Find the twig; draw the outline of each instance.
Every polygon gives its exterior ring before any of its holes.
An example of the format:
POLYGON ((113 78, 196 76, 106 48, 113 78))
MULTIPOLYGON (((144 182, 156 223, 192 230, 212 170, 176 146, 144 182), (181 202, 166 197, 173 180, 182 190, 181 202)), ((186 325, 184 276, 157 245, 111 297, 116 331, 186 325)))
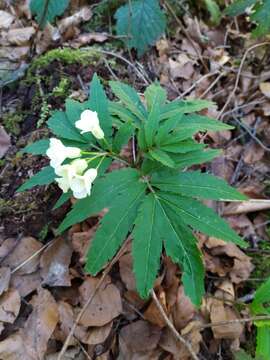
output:
POLYGON ((216 71, 212 73, 208 73, 204 75, 197 80, 183 93, 179 96, 178 95, 177 99, 182 99, 184 97, 191 91, 202 81, 207 78, 217 74, 220 72, 218 71, 216 71))
POLYGON ((228 97, 226 102, 223 107, 219 113, 217 118, 220 119, 220 118, 229 104, 231 100, 233 97, 234 96, 239 84, 241 73, 244 63, 247 57, 248 53, 256 48, 261 46, 270 45, 270 42, 261 42, 263 43, 256 44, 248 48, 244 54, 244 55, 241 61, 236 78, 235 84, 233 89, 230 93, 228 97))
POLYGON ((207 93, 212 89, 221 78, 222 77, 226 75, 228 73, 224 72, 221 72, 216 78, 210 85, 203 93, 203 94, 199 96, 199 99, 204 98, 207 93))
POLYGON ((152 298, 164 320, 169 328, 172 332, 176 339, 183 345, 184 345, 189 352, 193 360, 199 360, 199 359, 196 354, 192 348, 191 344, 183 337, 181 336, 167 316, 167 315, 164 310, 158 299, 154 290, 152 288, 151 293, 152 298))
POLYGON ((83 307, 76 318, 74 323, 67 337, 59 354, 57 358, 57 360, 61 360, 63 357, 69 345, 71 339, 84 313, 88 307, 92 302, 94 298, 102 284, 105 278, 108 274, 110 271, 112 267, 119 259, 125 250, 129 239, 129 237, 124 244, 120 249, 116 255, 111 261, 105 269, 92 294, 83 307))
POLYGON ((247 318, 230 320, 223 321, 205 324, 200 325, 197 327, 194 328, 198 329, 203 329, 225 325, 241 323, 253 322, 258 321, 270 320, 270 315, 258 315, 260 316, 256 316, 247 318))

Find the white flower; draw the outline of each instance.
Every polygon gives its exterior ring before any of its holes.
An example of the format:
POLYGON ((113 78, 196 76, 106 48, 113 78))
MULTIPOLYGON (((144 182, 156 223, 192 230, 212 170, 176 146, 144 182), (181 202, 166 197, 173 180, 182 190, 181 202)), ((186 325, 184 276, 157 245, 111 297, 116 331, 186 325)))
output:
POLYGON ((50 159, 50 165, 54 168, 56 168, 60 166, 66 158, 76 158, 80 156, 81 152, 82 151, 78 148, 74 147, 68 147, 64 146, 62 142, 59 140, 55 138, 51 138, 50 141, 50 145, 47 151, 46 152, 47 155, 50 159))
POLYGON ((70 185, 71 189, 73 192, 73 196, 78 199, 81 199, 86 197, 90 195, 91 191, 92 183, 95 179, 97 175, 97 169, 91 168, 86 171, 83 176, 77 175, 76 176, 72 178, 70 185))
POLYGON ((78 175, 82 175, 83 171, 87 168, 87 163, 85 160, 81 159, 76 159, 78 160, 75 160, 70 164, 63 165, 56 168, 55 171, 56 175, 60 176, 61 177, 55 179, 59 186, 62 190, 64 193, 68 191, 70 187, 72 179, 76 176, 78 175))
POLYGON ((97 112, 89 110, 84 110, 81 114, 80 120, 76 121, 75 124, 76 127, 81 130, 81 134, 88 132, 90 132, 98 139, 103 139, 104 137, 104 133, 100 126, 97 112))

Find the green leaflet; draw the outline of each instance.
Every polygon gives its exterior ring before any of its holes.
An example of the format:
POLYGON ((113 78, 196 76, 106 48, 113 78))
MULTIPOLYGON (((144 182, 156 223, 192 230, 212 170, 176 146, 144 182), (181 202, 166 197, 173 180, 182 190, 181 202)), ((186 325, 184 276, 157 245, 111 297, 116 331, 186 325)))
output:
POLYGON ((124 107, 123 106, 122 104, 114 102, 109 102, 109 111, 111 115, 116 116, 122 121, 125 122, 133 122, 131 123, 135 126, 134 127, 138 128, 140 124, 140 120, 130 111, 124 107))
POLYGON ((208 162, 212 160, 221 154, 221 150, 209 149, 211 150, 199 151, 194 151, 183 154, 181 154, 181 156, 177 155, 177 157, 173 154, 171 154, 171 158, 175 161, 176 167, 180 168, 189 167, 193 165, 208 162))
POLYGON ((226 8, 225 13, 226 14, 232 16, 236 16, 241 14, 244 13, 247 8, 253 5, 254 5, 257 0, 236 0, 230 5, 226 8))
POLYGON ((182 279, 184 286, 185 294, 190 297, 195 306, 199 306, 201 302, 201 299, 204 293, 204 270, 200 252, 196 244, 198 242, 190 230, 182 223, 178 215, 174 213, 162 198, 158 198, 159 206, 162 211, 163 216, 162 221, 159 218, 159 225, 160 223, 159 231, 164 237, 166 253, 171 257, 174 262, 179 264, 183 271, 182 279))
POLYGON ((42 0, 31 0, 30 7, 31 13, 36 15, 36 17, 37 21, 42 29, 44 28, 47 22, 53 22, 56 16, 62 15, 68 6, 69 4, 69 0, 49 0, 46 5, 46 1, 42 0))
POLYGON ((135 219, 138 207, 146 188, 146 184, 138 181, 129 188, 125 188, 125 191, 121 195, 117 195, 108 213, 102 219, 101 224, 92 241, 87 255, 86 266, 86 271, 94 275, 98 273, 107 262, 109 260, 113 257, 120 246, 125 239, 135 219))
POLYGON ((109 83, 111 88, 113 92, 121 101, 127 108, 128 110, 142 121, 145 121, 146 117, 146 112, 145 108, 140 99, 140 98, 137 93, 133 88, 126 84, 116 81, 110 81, 109 83))
POLYGON ((261 327, 257 327, 257 337, 256 341, 257 341, 256 351, 256 355, 258 358, 259 359, 265 360, 269 360, 270 356, 270 326, 263 326, 261 327))
POLYGON ((215 213, 212 209, 207 207, 196 200, 182 196, 174 194, 170 194, 163 192, 158 192, 158 196, 169 206, 175 211, 183 222, 195 229, 200 231, 210 236, 213 236, 223 240, 235 243, 240 246, 245 247, 247 246, 246 242, 241 239, 230 227, 226 222, 215 213))
POLYGON ((240 193, 235 189, 227 184, 225 181, 214 176, 196 171, 191 171, 187 172, 182 172, 174 176, 155 174, 152 178, 151 182, 152 186, 156 187, 164 191, 176 193, 182 195, 207 199, 220 200, 226 201, 235 200, 245 200, 248 198, 246 196, 240 193))
POLYGON ((210 14, 210 20, 212 24, 217 25, 220 23, 221 17, 221 12, 218 3, 217 4, 216 0, 204 0, 206 7, 210 14))
POLYGON ((28 145, 23 149, 22 150, 23 153, 27 153, 35 155, 45 155, 47 150, 49 146, 49 139, 41 139, 43 140, 39 140, 33 143, 28 145))
POLYGON ((155 160, 159 162, 165 166, 167 166, 171 168, 175 168, 175 163, 167 153, 159 149, 152 149, 154 150, 149 150, 149 155, 155 160))
POLYGON ((51 116, 47 122, 48 128, 52 131, 54 135, 59 136, 57 137, 62 138, 82 143, 85 143, 86 141, 85 139, 79 132, 70 122, 67 117, 65 113, 61 111, 55 111, 52 116, 51 116))
POLYGON ((136 280, 137 288, 142 298, 147 298, 151 289, 152 289, 160 264, 160 256, 162 249, 162 234, 159 229, 162 225, 163 217, 160 207, 153 194, 150 194, 145 197, 139 209, 137 217, 135 221, 135 227, 132 234, 133 236, 132 246, 133 266, 136 280))
POLYGON ((40 185, 47 185, 53 182, 56 176, 53 168, 49 166, 48 166, 44 168, 39 172, 37 173, 29 179, 17 189, 17 192, 21 192, 30 189, 35 186, 40 185))
POLYGON ((113 143, 113 150, 117 152, 120 152, 123 146, 127 144, 131 137, 133 136, 135 129, 132 123, 128 122, 121 125, 116 134, 113 143))
POLYGON ((131 0, 130 3, 123 6, 118 9, 115 16, 117 22, 116 26, 117 34, 129 36, 132 38, 125 41, 129 49, 130 48, 134 48, 138 50, 139 57, 144 53, 149 45, 153 45, 157 39, 161 36, 165 29, 166 22, 164 13, 161 11, 158 0, 131 0))
POLYGON ((155 134, 158 128, 159 120, 159 100, 158 102, 159 96, 157 92, 155 97, 152 99, 153 103, 153 105, 147 119, 144 124, 145 140, 148 147, 152 147, 152 146, 154 139, 155 134))
POLYGON ((254 299, 251 305, 251 309, 254 314, 260 314, 265 313, 264 303, 268 303, 270 300, 270 277, 266 282, 261 285, 256 291, 254 299))
POLYGON ((171 153, 181 154, 188 153, 188 152, 201 150, 206 147, 205 146, 204 144, 200 144, 196 142, 192 139, 190 139, 183 141, 169 144, 161 145, 160 148, 162 150, 171 153))
POLYGON ((100 178, 95 181, 91 195, 88 197, 77 201, 71 210, 60 225, 58 229, 58 233, 62 232, 69 227, 86 219, 91 216, 96 214, 106 207, 109 207, 114 201, 117 195, 120 194, 128 188, 131 187, 138 182, 139 178, 139 174, 136 170, 129 168, 117 170, 107 174, 103 177, 100 178))
POLYGON ((186 129, 193 129, 197 131, 195 132, 202 131, 219 131, 224 130, 233 129, 233 127, 216 120, 209 118, 208 117, 196 114, 188 114, 190 115, 185 115, 180 118, 177 124, 177 129, 181 130, 186 129))
POLYGON ((197 99, 198 100, 175 100, 169 103, 168 103, 161 107, 161 120, 167 119, 178 115, 190 113, 202 110, 206 108, 208 108, 214 105, 214 103, 210 101, 197 99))
POLYGON ((159 107, 165 103, 167 99, 167 95, 166 90, 161 87, 159 83, 154 83, 147 87, 147 88, 144 94, 146 100, 147 106, 148 111, 150 112, 155 105, 157 104, 159 107))

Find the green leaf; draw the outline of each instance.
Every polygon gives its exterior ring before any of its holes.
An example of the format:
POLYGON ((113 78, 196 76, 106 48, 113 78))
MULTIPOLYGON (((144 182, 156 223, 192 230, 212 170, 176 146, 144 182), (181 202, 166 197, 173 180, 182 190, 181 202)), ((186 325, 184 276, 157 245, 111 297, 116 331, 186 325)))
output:
POLYGON ((152 158, 157 161, 166 166, 173 168, 175 167, 175 163, 167 153, 159 149, 152 149, 154 150, 149 150, 149 153, 152 158))
POLYGON ((270 358, 270 326, 265 326, 257 328, 257 335, 256 342, 257 340, 256 352, 256 356, 260 359, 265 360, 269 360, 270 358))
POLYGON ((100 226, 96 233, 94 238, 91 243, 90 248, 87 254, 86 267, 86 271, 94 275, 98 273, 102 268, 114 255, 125 239, 136 217, 138 207, 146 188, 146 184, 138 181, 133 183, 132 187, 126 187, 124 192, 116 197, 108 213, 103 218, 100 226))
POLYGON ((113 92, 121 101, 127 108, 133 114, 139 118, 140 120, 145 121, 147 115, 146 112, 145 108, 140 99, 140 98, 137 93, 133 88, 126 84, 116 81, 110 81, 109 83, 111 88, 113 92))
POLYGON ((241 14, 245 12, 247 8, 253 5, 258 1, 256 0, 236 0, 230 5, 226 8, 225 13, 226 14, 230 16, 236 16, 241 14))
POLYGON ((166 22, 164 13, 161 11, 158 0, 136 0, 138 1, 131 0, 130 3, 123 6, 118 9, 115 15, 117 23, 116 25, 117 35, 130 37, 132 38, 125 41, 129 49, 130 48, 135 48, 138 52, 139 56, 144 53, 149 45, 153 45, 160 36, 164 33, 166 22))
POLYGON ((84 143, 87 141, 80 134, 77 130, 69 121, 65 113, 61 111, 55 111, 48 121, 47 124, 49 128, 53 133, 55 135, 61 138, 62 138, 79 142, 84 143))
POLYGON ((124 108, 122 104, 114 102, 110 102, 109 105, 109 110, 110 114, 118 117, 124 122, 132 122, 135 127, 139 127, 140 126, 140 122, 136 116, 130 111, 128 109, 124 108))
POLYGON ((214 0, 204 0, 204 1, 206 5, 207 9, 209 12, 211 16, 210 17, 210 22, 215 25, 217 25, 220 23, 221 17, 221 12, 218 3, 214 0))
POLYGON ((199 306, 201 302, 201 299, 204 293, 204 269, 201 254, 196 244, 198 242, 190 230, 184 225, 178 215, 170 209, 170 207, 160 198, 157 199, 162 216, 159 216, 157 223, 158 223, 158 231, 163 238, 165 243, 165 248, 167 255, 171 257, 174 262, 180 265, 183 271, 182 279, 186 296, 190 297, 195 306, 199 306))
POLYGON ((201 150, 205 147, 205 144, 200 144, 196 142, 192 139, 190 139, 183 141, 169 144, 165 144, 160 146, 160 149, 167 152, 182 154, 187 153, 192 151, 196 151, 201 150))
POLYGON ((49 139, 41 139, 43 140, 39 140, 33 143, 28 145, 23 149, 22 150, 23 153, 27 153, 35 155, 45 155, 47 150, 49 146, 49 139))
POLYGON ((90 98, 86 106, 89 106, 92 111, 96 111, 98 114, 100 125, 103 131, 104 131, 105 137, 109 138, 112 134, 112 120, 109 113, 108 102, 105 92, 97 75, 95 73, 94 75, 90 85, 90 98))
POLYGON ((196 171, 192 171, 188 172, 182 172, 174 176, 170 176, 157 174, 153 176, 151 181, 151 185, 160 189, 161 190, 191 197, 226 201, 235 200, 245 200, 248 198, 246 196, 240 193, 235 189, 227 184, 225 181, 214 176, 196 171))
POLYGON ((49 1, 41 0, 31 0, 30 7, 31 13, 35 15, 36 15, 37 22, 38 22, 41 28, 44 28, 47 22, 53 22, 56 16, 58 16, 62 15, 68 6, 69 4, 69 0, 47 0, 49 1))
POLYGON ((48 166, 44 168, 39 172, 26 181, 26 182, 17 189, 17 192, 21 192, 30 189, 35 186, 40 185, 45 185, 49 184, 53 182, 56 176, 53 168, 49 166, 48 166))
POLYGON ((119 152, 120 152, 123 146, 126 145, 134 133, 135 128, 134 127, 132 123, 127 123, 129 122, 122 124, 118 131, 117 132, 113 142, 113 147, 114 151, 119 152))
POLYGON ((255 37, 259 37, 269 33, 270 29, 270 0, 265 0, 262 2, 257 2, 257 4, 254 8, 254 13, 251 14, 251 20, 256 22, 258 24, 257 25, 256 29, 252 31, 252 35, 255 37))
POLYGON ((177 115, 190 113, 202 110, 210 107, 214 105, 214 103, 206 100, 202 100, 198 99, 199 100, 175 100, 171 102, 164 105, 161 109, 161 120, 163 119, 167 119, 173 117, 177 115))
POLYGON ((160 106, 162 105, 166 102, 167 96, 166 90, 161 87, 160 84, 156 83, 154 83, 152 84, 146 88, 146 90, 144 94, 146 100, 148 111, 150 112, 155 104, 157 104, 160 106))
POLYGON ((270 277, 266 282, 261 285, 256 291, 254 299, 251 305, 251 309, 254 314, 256 314, 265 313, 264 304, 270 301, 270 277))
POLYGON ((139 181, 139 173, 134 169, 128 168, 124 168, 126 169, 116 170, 110 173, 105 174, 105 176, 98 179, 94 182, 92 192, 90 196, 86 198, 77 201, 74 205, 72 209, 60 225, 58 229, 58 233, 62 232, 66 229, 74 224, 81 222, 86 219, 98 213, 106 207, 110 207, 116 197, 123 192, 128 188, 132 188, 135 183, 139 181))
POLYGON ((162 239, 160 229, 160 221, 162 218, 161 210, 153 194, 149 194, 142 203, 139 209, 138 215, 135 221, 135 227, 132 234, 133 236, 132 246, 133 262, 133 268, 135 275, 138 292, 142 298, 147 298, 151 289, 152 289, 160 264, 160 257, 162 249, 162 239))
POLYGON ((158 128, 159 120, 159 99, 160 98, 156 97, 153 100, 153 105, 147 119, 144 124, 145 139, 148 147, 151 147, 153 143, 155 134, 158 128))
POLYGON ((241 239, 236 233, 235 231, 231 229, 227 222, 226 222, 215 213, 212 209, 207 207, 196 200, 182 196, 174 194, 170 194, 162 192, 158 192, 159 197, 179 215, 180 219, 193 228, 202 232, 210 236, 213 236, 223 240, 235 243, 240 246, 245 247, 247 246, 246 242, 241 239))
POLYGON ((195 132, 202 131, 220 131, 224 130, 233 129, 233 127, 216 120, 209 118, 210 117, 194 114, 188 114, 190 115, 185 115, 180 118, 177 124, 177 128, 180 130, 187 129, 193 129, 197 131, 195 132))
POLYGON ((177 160, 172 153, 171 157, 175 162, 177 167, 181 168, 188 167, 193 166, 191 165, 199 164, 211 161, 213 159, 221 154, 221 150, 211 149, 210 150, 204 151, 194 151, 187 153, 181 155, 181 157, 177 156, 177 160))
POLYGON ((75 127, 75 122, 79 120, 81 115, 81 114, 85 108, 84 104, 81 103, 72 99, 67 99, 65 103, 66 115, 70 123, 75 127))
POLYGON ((62 193, 62 194, 57 201, 54 206, 53 209, 54 210, 58 209, 60 207, 72 197, 72 193, 73 192, 69 191, 65 193, 62 193))

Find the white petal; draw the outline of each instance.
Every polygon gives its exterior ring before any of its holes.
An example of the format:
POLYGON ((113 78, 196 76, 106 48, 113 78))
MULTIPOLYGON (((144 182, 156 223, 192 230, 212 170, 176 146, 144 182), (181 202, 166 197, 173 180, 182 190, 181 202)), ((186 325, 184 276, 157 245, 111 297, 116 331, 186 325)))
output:
POLYGON ((99 125, 97 126, 96 127, 92 129, 92 134, 93 134, 95 138, 99 139, 103 139, 104 137, 104 133, 100 126, 99 125))
POLYGON ((78 159, 73 161, 72 161, 71 165, 74 169, 74 170, 77 175, 81 175, 85 169, 86 169, 88 165, 87 166, 87 161, 83 159, 78 159))
POLYGON ((74 192, 78 192, 78 193, 82 191, 84 191, 85 185, 84 187, 85 183, 84 185, 84 180, 83 176, 78 176, 78 175, 76 176, 71 180, 70 185, 72 191, 74 192))
POLYGON ((95 168, 90 168, 92 169, 88 169, 85 173, 83 177, 86 179, 84 180, 92 183, 95 179, 97 176, 97 169, 95 168))
POLYGON ((65 152, 66 150, 66 157, 71 158, 76 158, 80 156, 81 152, 82 151, 78 148, 74 147, 66 147, 65 152))
POLYGON ((85 120, 86 119, 82 119, 77 121, 76 120, 75 125, 76 127, 81 130, 81 134, 88 132, 91 132, 92 128, 91 122, 90 124, 87 119, 85 120))
POLYGON ((56 178, 55 180, 58 184, 58 185, 62 190, 65 194, 69 189, 69 183, 66 178, 56 178))

